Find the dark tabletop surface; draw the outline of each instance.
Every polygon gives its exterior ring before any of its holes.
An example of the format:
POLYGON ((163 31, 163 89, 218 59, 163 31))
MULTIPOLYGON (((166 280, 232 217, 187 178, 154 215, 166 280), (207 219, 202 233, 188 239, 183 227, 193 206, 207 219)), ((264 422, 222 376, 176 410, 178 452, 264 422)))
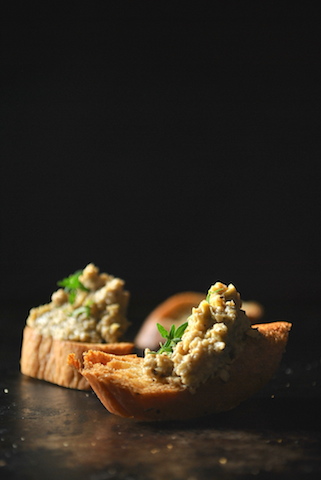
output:
POLYGON ((21 309, 7 308, 1 321, 0 445, 0 477, 11 479, 71 479, 87 478, 92 480, 123 479, 185 479, 192 480, 212 478, 218 479, 251 478, 269 479, 290 478, 306 479, 319 478, 321 471, 321 433, 319 415, 321 392, 321 357, 319 349, 320 327, 316 313, 309 312, 304 321, 300 314, 283 320, 294 321, 288 347, 277 375, 262 391, 232 411, 189 422, 162 424, 144 423, 117 417, 108 413, 93 393, 70 390, 22 376, 19 371, 20 342, 25 315, 21 309), (24 317, 17 321, 17 315, 24 317))

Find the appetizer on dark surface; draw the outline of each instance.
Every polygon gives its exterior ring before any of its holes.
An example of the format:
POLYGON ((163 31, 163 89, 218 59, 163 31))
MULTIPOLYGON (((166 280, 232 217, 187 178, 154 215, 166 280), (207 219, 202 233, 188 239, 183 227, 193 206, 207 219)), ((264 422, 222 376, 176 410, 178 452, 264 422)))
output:
POLYGON ((225 285, 218 282, 209 289, 208 294, 192 312, 186 322, 177 327, 173 325, 169 331, 159 325, 159 330, 166 340, 156 352, 146 348, 144 358, 133 355, 117 356, 92 350, 83 355, 83 361, 72 354, 69 357, 69 364, 74 366, 88 381, 105 407, 111 412, 124 417, 131 417, 142 420, 161 420, 194 418, 231 409, 255 393, 272 378, 278 367, 286 346, 291 325, 286 322, 277 322, 253 325, 241 308, 240 296, 233 285, 225 285))
POLYGON ((133 343, 119 341, 129 326, 126 316, 129 294, 124 288, 124 281, 106 273, 100 273, 98 268, 90 263, 83 271, 79 271, 57 283, 61 288, 52 294, 50 303, 31 309, 24 328, 21 355, 21 372, 28 376, 48 381, 66 387, 81 389, 91 389, 87 380, 67 364, 68 353, 74 353, 77 358, 81 358, 83 353, 89 349, 93 349, 116 354, 124 354, 132 352, 134 347, 133 343))

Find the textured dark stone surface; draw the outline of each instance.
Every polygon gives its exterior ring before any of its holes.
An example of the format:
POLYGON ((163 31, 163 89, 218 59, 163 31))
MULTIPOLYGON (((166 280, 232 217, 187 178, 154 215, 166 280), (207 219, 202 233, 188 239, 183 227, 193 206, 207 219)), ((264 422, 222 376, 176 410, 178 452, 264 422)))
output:
MULTIPOLYGON (((21 326, 19 322, 11 323, 9 310, 6 321, 1 322, 0 443, 0 478, 25 480, 42 479, 76 479, 84 478, 94 480, 125 479, 177 479, 196 480, 212 478, 218 479, 251 478, 275 479, 286 478, 308 479, 319 478, 321 471, 321 432, 319 416, 321 392, 321 368, 319 351, 316 342, 301 349, 306 323, 302 332, 294 327, 288 348, 277 376, 257 395, 232 411, 191 422, 163 424, 150 424, 119 418, 108 413, 93 393, 70 390, 25 377, 19 373, 21 326)), ((315 337, 320 333, 315 323, 315 337)), ((311 331, 314 322, 308 322, 311 331)))

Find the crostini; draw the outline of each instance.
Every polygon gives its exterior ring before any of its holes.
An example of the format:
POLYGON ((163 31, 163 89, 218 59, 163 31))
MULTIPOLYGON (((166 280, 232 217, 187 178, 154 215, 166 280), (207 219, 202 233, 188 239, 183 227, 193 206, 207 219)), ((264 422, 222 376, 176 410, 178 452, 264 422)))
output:
POLYGON ((90 350, 81 359, 72 354, 68 358, 68 363, 86 378, 107 410, 117 415, 146 421, 163 420, 180 420, 198 417, 232 409, 255 393, 269 381, 277 370, 286 346, 291 325, 287 322, 277 322, 262 324, 252 324, 241 307, 240 296, 233 285, 226 285, 218 282, 209 289, 208 294, 192 312, 187 321, 178 327, 172 326, 169 331, 159 325, 159 330, 166 340, 157 351, 145 350, 144 357, 133 355, 116 356, 111 354, 90 350))
POLYGON ((77 358, 82 358, 82 354, 90 349, 116 354, 126 354, 134 351, 134 344, 130 342, 123 342, 119 341, 126 331, 129 325, 126 315, 129 293, 124 288, 124 281, 106 273, 100 273, 98 268, 93 264, 88 264, 84 270, 76 272, 58 283, 60 288, 52 294, 50 303, 31 309, 24 328, 23 333, 20 364, 21 372, 25 375, 47 381, 61 386, 83 390, 87 390, 91 388, 86 379, 67 364, 68 353, 74 353, 77 358))

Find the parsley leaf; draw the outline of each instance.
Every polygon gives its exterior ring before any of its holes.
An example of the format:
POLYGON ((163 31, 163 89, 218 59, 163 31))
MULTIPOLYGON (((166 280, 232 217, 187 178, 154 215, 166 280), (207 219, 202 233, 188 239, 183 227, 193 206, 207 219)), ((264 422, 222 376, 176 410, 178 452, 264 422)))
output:
POLYGON ((160 349, 156 352, 149 352, 158 354, 165 353, 170 354, 173 352, 173 348, 181 341, 182 336, 186 329, 188 322, 181 325, 176 329, 173 324, 168 332, 161 324, 157 323, 158 330, 162 337, 166 339, 166 342, 160 344, 160 349))
POLYGON ((69 293, 69 303, 72 304, 74 303, 77 292, 77 290, 90 291, 80 282, 79 277, 82 273, 82 270, 78 270, 78 271, 59 281, 57 283, 58 286, 64 287, 65 291, 69 293))

